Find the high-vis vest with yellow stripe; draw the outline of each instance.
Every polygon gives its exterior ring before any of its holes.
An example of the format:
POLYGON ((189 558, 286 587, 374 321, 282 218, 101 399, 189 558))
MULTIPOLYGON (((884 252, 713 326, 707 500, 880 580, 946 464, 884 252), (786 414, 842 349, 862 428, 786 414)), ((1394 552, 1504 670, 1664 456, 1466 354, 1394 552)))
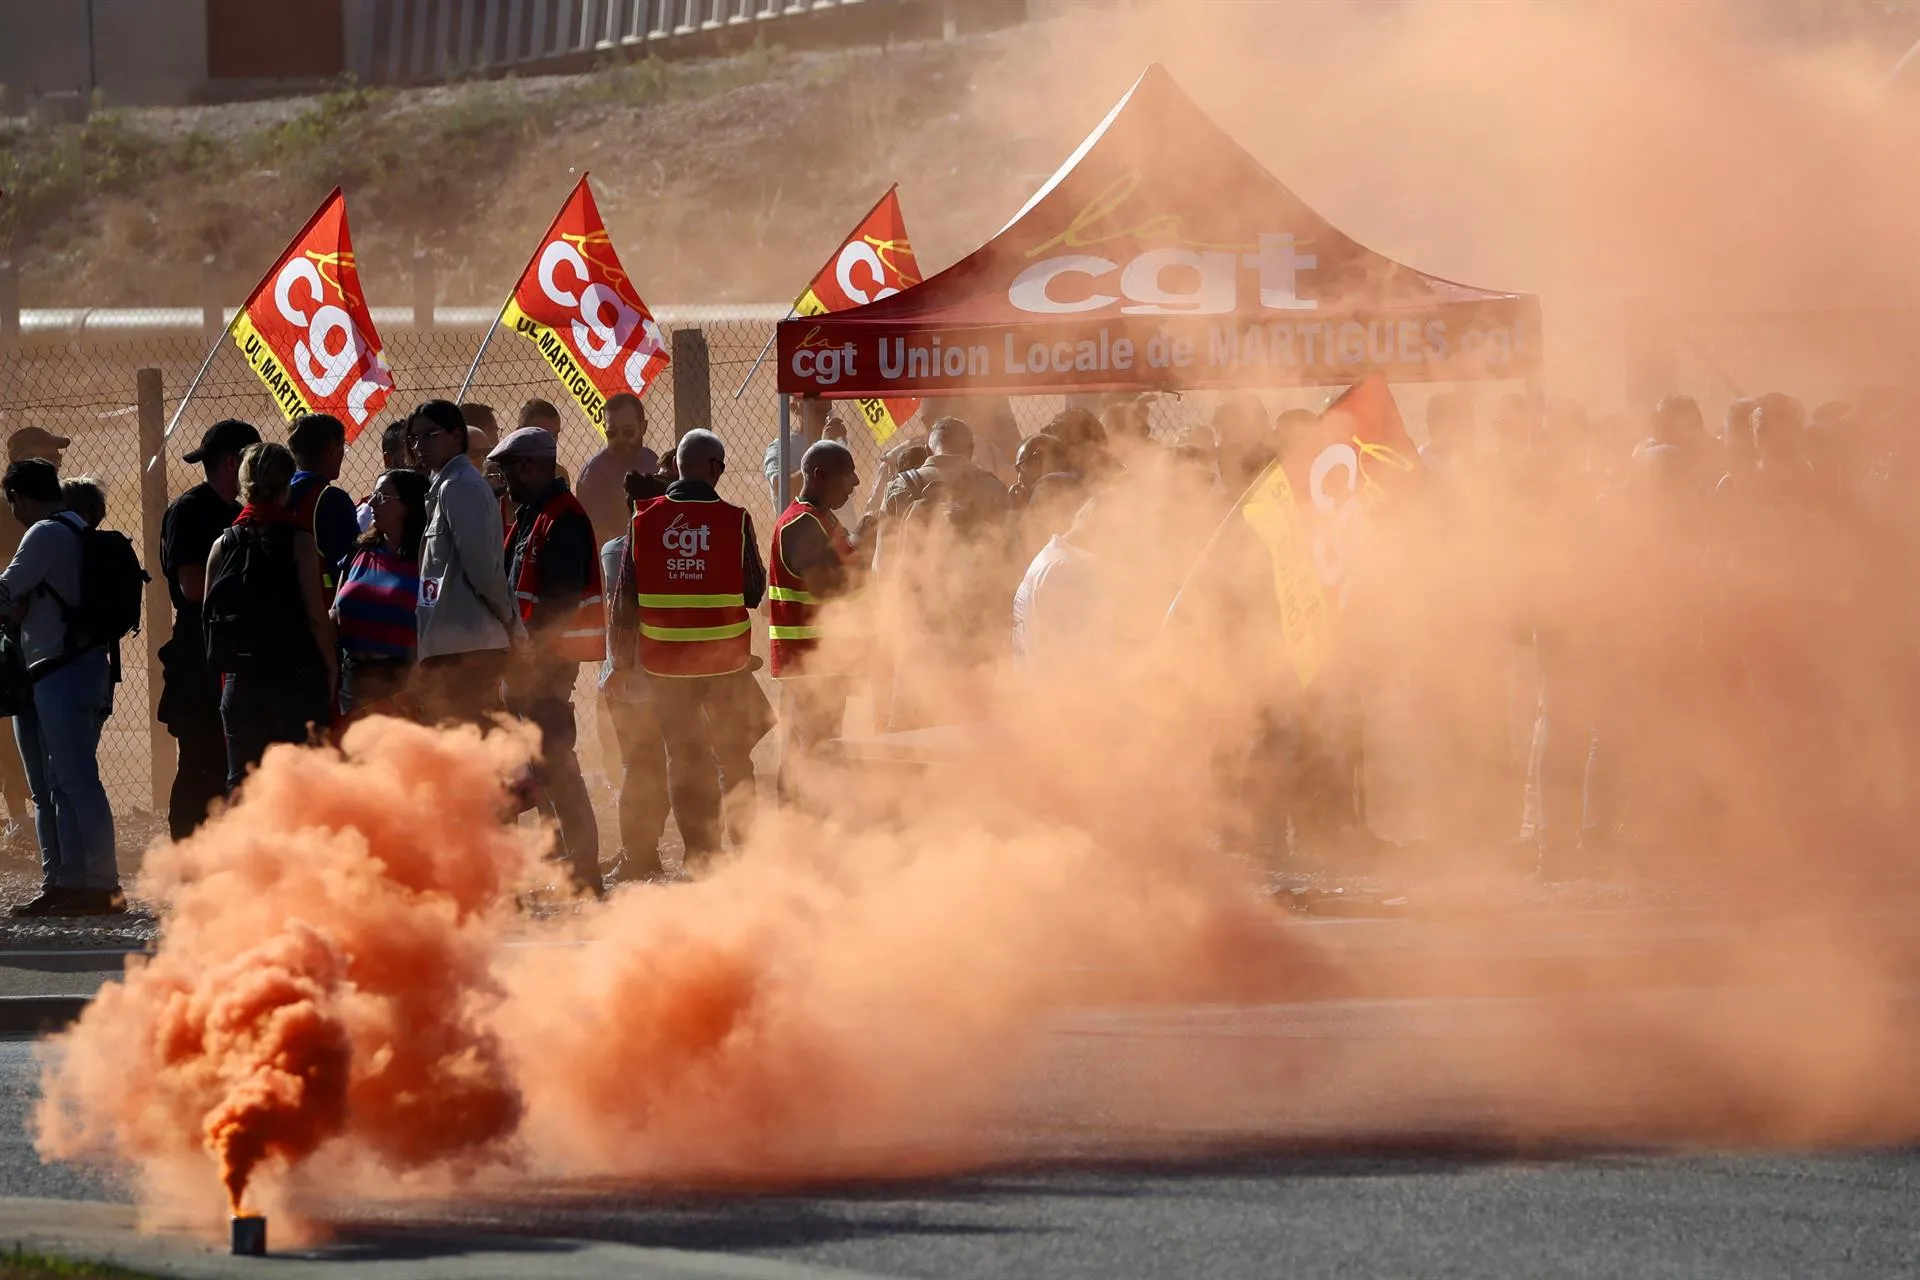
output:
POLYGON ((796 498, 775 526, 769 567, 770 671, 775 678, 824 673, 816 669, 817 659, 812 657, 823 634, 818 624, 819 600, 807 591, 804 578, 788 567, 784 548, 786 531, 801 520, 815 519, 844 563, 852 559, 853 549, 842 526, 830 511, 824 511, 796 498))
POLYGON ((751 659, 751 624, 744 598, 743 558, 746 541, 747 513, 724 500, 686 500, 662 496, 640 507, 633 518, 630 544, 639 603, 641 667, 651 676, 698 677, 726 674, 747 668, 751 659))

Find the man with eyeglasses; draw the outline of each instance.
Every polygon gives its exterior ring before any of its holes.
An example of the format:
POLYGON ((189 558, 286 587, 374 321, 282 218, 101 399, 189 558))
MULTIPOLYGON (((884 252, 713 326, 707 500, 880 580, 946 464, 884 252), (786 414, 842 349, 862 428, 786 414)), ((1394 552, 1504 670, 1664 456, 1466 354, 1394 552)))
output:
POLYGON ((443 399, 420 404, 408 421, 409 451, 431 478, 427 501, 427 525, 421 549, 416 688, 428 718, 478 722, 501 705, 501 682, 510 648, 527 644, 526 632, 515 607, 501 551, 504 538, 499 505, 488 483, 467 456, 468 428, 457 405, 443 399))

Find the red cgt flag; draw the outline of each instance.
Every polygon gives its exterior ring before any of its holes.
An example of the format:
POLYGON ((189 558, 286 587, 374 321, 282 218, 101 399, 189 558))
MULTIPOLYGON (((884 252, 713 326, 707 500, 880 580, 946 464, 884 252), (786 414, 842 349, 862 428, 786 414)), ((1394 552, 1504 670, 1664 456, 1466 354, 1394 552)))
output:
POLYGON ((605 435, 604 408, 607 398, 623 392, 641 396, 669 362, 668 350, 659 327, 618 260, 584 174, 553 221, 503 309, 502 321, 533 343, 597 430, 605 435))
POLYGON ((381 408, 394 385, 360 286, 342 192, 336 188, 299 232, 238 313, 228 332, 289 421, 309 411, 332 414, 343 422, 350 443, 381 408))
POLYGON ((1366 512, 1379 500, 1390 495, 1417 465, 1417 456, 1384 376, 1375 372, 1349 388, 1331 403, 1316 425, 1283 444, 1284 452, 1254 483, 1241 502, 1241 516, 1266 546, 1271 562, 1274 589, 1281 609, 1282 640, 1302 687, 1310 687, 1337 650, 1336 622, 1364 531, 1366 512))
MULTIPOLYGON (((905 229, 896 187, 890 188, 826 263, 793 307, 798 316, 811 316, 846 310, 888 297, 920 283, 921 275, 905 229)), ((917 410, 921 401, 912 398, 857 401, 862 419, 882 446, 917 410)))

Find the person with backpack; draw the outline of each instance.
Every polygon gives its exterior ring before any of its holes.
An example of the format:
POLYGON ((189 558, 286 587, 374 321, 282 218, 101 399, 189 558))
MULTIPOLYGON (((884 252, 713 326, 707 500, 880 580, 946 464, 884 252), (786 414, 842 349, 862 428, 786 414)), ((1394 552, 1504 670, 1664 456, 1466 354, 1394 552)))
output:
MULTIPOLYGON (((32 828, 33 820, 31 799, 24 766, 14 745, 12 731, 0 731, 0 797, 4 798, 9 820, 0 829, 0 847, 23 852, 38 849, 32 828)), ((5 440, 7 462, 43 457, 57 469, 62 465, 64 452, 72 440, 37 426, 23 426, 9 433, 5 440)), ((0 510, 0 564, 10 560, 18 550, 25 531, 12 517, 0 510)))
POLYGON ((358 718, 381 711, 400 715, 416 652, 420 549, 426 526, 427 478, 412 469, 392 468, 381 475, 368 499, 374 513, 372 526, 360 539, 342 574, 332 609, 341 651, 340 708, 343 718, 358 718))
POLYGON ((242 454, 238 476, 244 508, 208 554, 203 621, 209 666, 222 675, 221 714, 226 741, 228 793, 236 791, 271 743, 306 743, 312 728, 327 726, 338 676, 336 637, 321 576, 320 558, 315 543, 292 506, 291 483, 296 461, 283 445, 264 443, 252 445, 242 454))
POLYGON ((323 584, 330 598, 337 586, 339 570, 352 555, 360 531, 355 503, 349 494, 336 485, 344 463, 346 436, 344 424, 335 416, 318 412, 299 416, 290 427, 288 446, 297 466, 290 487, 292 507, 303 526, 313 534, 320 561, 323 584))
POLYGON ((63 503, 57 469, 42 458, 10 463, 0 483, 7 509, 26 530, 18 550, 0 576, 0 614, 18 624, 18 651, 28 685, 14 709, 14 734, 27 774, 42 862, 42 889, 36 898, 11 910, 14 916, 88 916, 121 913, 127 905, 119 883, 112 811, 99 771, 98 748, 102 728, 110 712, 114 677, 111 648, 130 626, 117 633, 98 615, 114 602, 100 599, 107 558, 95 552, 93 538, 119 538, 130 556, 131 546, 122 535, 96 533, 63 503))
POLYGON ((238 471, 242 452, 262 439, 254 425, 230 418, 208 427, 198 447, 185 455, 186 462, 203 466, 205 479, 176 498, 167 509, 162 521, 161 562, 174 612, 172 636, 159 650, 165 684, 156 716, 177 742, 178 760, 168 802, 169 833, 174 840, 186 839, 198 828, 216 799, 226 795, 227 767, 225 734, 220 712, 219 674, 208 667, 202 615, 209 552, 240 512, 238 471))
POLYGON ((968 531, 1003 524, 1009 505, 1007 489, 997 478, 974 462, 974 439, 969 425, 957 418, 945 418, 935 423, 928 434, 929 457, 922 465, 903 472, 892 481, 883 500, 883 514, 893 522, 917 522, 923 519, 938 519, 968 531))
POLYGON ((96 529, 104 522, 106 515, 106 488, 97 476, 83 475, 63 480, 61 485, 62 499, 67 508, 83 518, 90 529, 96 529))

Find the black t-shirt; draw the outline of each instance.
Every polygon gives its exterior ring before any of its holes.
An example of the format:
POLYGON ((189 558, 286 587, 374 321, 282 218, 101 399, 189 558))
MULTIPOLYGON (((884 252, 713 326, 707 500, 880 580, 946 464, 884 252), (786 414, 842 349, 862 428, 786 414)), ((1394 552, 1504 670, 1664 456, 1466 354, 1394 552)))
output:
POLYGON ((197 631, 200 619, 199 605, 185 597, 180 586, 179 574, 181 567, 197 565, 204 568, 213 545, 239 514, 242 505, 223 498, 209 483, 202 483, 184 493, 169 506, 163 518, 161 546, 162 565, 176 617, 176 633, 183 624, 197 631))

